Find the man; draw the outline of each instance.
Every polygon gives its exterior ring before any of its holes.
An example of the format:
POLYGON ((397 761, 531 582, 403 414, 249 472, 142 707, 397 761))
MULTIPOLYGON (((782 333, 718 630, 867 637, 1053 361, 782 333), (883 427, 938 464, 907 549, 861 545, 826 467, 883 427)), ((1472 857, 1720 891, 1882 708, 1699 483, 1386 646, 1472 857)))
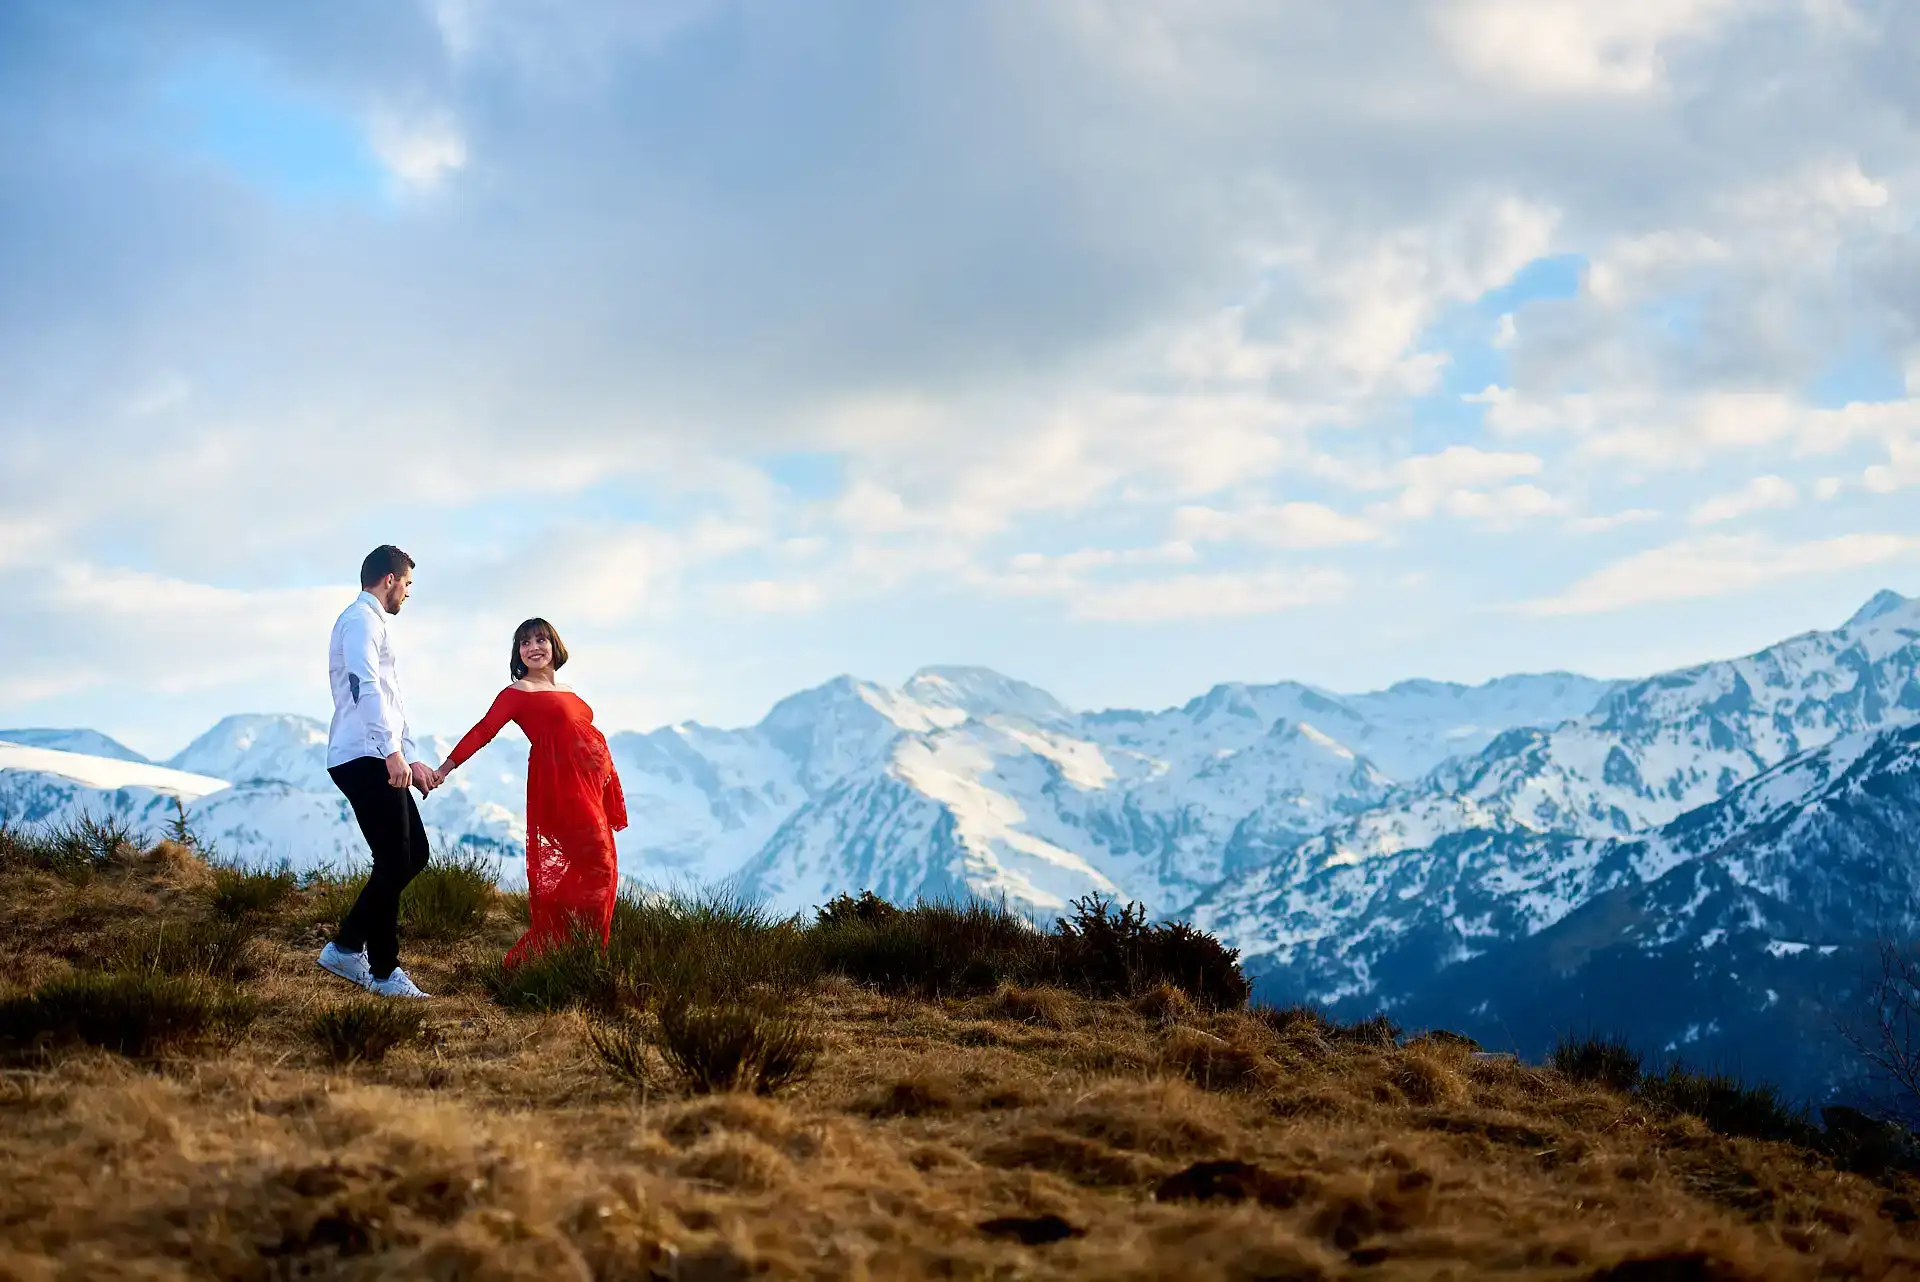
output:
POLYGON ((318 959, 318 965, 381 996, 427 998, 398 965, 398 906, 402 891, 426 864, 429 854, 427 837, 409 784, 426 796, 436 784, 432 771, 418 758, 399 685, 394 647, 385 616, 398 613, 410 592, 414 561, 396 546, 382 545, 367 556, 361 569, 361 593, 336 620, 330 642, 329 671, 334 707, 328 746, 328 774, 349 801, 372 854, 372 870, 365 887, 318 959))

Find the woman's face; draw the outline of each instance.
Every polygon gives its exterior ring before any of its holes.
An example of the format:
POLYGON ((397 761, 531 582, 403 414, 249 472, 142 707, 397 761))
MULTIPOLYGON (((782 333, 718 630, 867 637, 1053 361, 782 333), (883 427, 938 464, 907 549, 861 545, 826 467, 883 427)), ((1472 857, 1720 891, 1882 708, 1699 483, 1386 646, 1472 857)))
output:
POLYGON ((519 648, 519 653, 522 664, 532 672, 548 668, 551 664, 552 650, 550 640, 544 632, 536 631, 521 641, 519 648))

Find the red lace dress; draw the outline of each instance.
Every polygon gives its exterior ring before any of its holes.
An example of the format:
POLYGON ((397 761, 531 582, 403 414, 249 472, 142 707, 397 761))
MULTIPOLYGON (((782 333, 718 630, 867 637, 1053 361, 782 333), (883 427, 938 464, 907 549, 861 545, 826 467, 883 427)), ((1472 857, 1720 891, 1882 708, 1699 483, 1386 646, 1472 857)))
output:
POLYGON ((489 743, 510 720, 530 738, 526 822, 531 927, 506 955, 503 964, 511 968, 582 927, 593 929, 604 943, 608 938, 618 880, 614 833, 628 826, 624 795, 604 736, 594 727, 591 707, 576 694, 565 691, 531 691, 510 687, 500 693, 483 719, 462 738, 447 760, 455 768, 489 743))

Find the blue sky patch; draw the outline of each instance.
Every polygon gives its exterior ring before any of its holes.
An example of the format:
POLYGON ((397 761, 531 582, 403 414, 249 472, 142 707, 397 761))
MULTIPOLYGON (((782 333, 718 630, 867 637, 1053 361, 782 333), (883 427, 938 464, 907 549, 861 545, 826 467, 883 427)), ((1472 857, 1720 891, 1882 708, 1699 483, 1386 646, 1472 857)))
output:
POLYGON ((173 79, 163 91, 164 116, 182 147, 214 161, 247 182, 281 198, 295 201, 336 200, 376 203, 385 198, 388 174, 371 148, 359 122, 347 112, 274 82, 263 70, 231 59, 203 63, 173 79))

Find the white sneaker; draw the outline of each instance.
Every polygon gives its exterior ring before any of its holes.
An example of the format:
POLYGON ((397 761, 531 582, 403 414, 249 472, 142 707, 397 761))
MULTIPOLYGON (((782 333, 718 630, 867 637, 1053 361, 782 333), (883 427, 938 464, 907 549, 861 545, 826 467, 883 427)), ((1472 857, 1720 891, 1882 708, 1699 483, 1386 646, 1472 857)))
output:
POLYGON ((401 968, 396 967, 386 980, 370 979, 368 986, 370 991, 381 996, 411 998, 426 998, 430 995, 418 988, 401 968))
POLYGON ((365 949, 359 952, 348 952, 341 949, 333 942, 329 942, 318 956, 317 964, 325 970, 365 988, 370 987, 373 981, 365 949))

